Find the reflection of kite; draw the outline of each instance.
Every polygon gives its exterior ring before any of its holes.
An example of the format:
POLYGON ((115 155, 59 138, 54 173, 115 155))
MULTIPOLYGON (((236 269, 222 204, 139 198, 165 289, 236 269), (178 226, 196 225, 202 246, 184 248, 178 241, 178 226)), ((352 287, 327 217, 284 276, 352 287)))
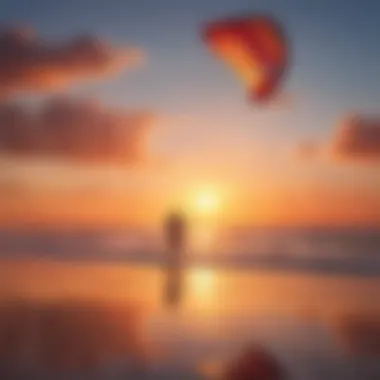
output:
POLYGON ((346 352, 356 355, 371 357, 378 359, 380 358, 380 314, 374 314, 372 315, 347 315, 337 320, 333 327, 338 342, 346 352))
POLYGON ((231 66, 237 73, 249 90, 249 96, 255 103, 264 103, 272 99, 281 84, 288 62, 288 51, 287 42, 280 26, 273 18, 261 14, 214 21, 205 25, 202 32, 203 39, 213 52, 231 66))
POLYGON ((226 380, 248 380, 252 379, 263 380, 283 380, 288 379, 287 372, 280 362, 273 355, 263 348, 254 344, 252 344, 230 360, 221 359, 202 363, 199 369, 201 373, 205 378, 226 380))
POLYGON ((228 380, 252 379, 273 380, 280 380, 285 379, 285 371, 275 357, 259 347, 253 346, 243 351, 230 365, 227 369, 225 378, 228 380))

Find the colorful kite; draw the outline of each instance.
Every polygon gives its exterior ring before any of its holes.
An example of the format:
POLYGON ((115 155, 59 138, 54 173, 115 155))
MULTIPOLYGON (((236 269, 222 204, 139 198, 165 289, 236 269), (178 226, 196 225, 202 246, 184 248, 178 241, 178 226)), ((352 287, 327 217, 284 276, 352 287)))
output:
POLYGON ((249 91, 249 98, 256 103, 265 103, 273 98, 278 92, 288 65, 288 48, 286 38, 280 25, 274 18, 265 15, 257 14, 243 17, 218 20, 206 24, 202 31, 203 40, 212 51, 234 69, 249 91))

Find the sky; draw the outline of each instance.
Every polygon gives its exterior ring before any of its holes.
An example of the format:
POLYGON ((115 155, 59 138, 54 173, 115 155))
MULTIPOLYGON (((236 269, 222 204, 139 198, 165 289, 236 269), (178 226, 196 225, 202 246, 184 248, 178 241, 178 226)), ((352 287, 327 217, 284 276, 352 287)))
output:
POLYGON ((352 114, 375 115, 379 108, 380 86, 377 80, 380 61, 378 17, 380 6, 375 0, 292 1, 198 0, 183 2, 171 0, 151 1, 14 1, 1 1, 0 25, 4 28, 30 28, 37 37, 26 34, 36 49, 22 63, 12 52, 13 41, 0 42, 0 48, 13 59, 0 61, 0 79, 5 84, 0 90, 5 107, 17 103, 18 129, 12 136, 7 115, 0 118, 0 139, 0 222, 7 225, 34 224, 134 224, 155 223, 169 208, 191 202, 200 212, 202 196, 218 202, 225 221, 232 224, 363 224, 380 225, 379 121, 369 128, 356 128, 347 116, 352 114), (291 60, 283 89, 290 104, 259 107, 248 103, 246 91, 230 70, 212 56, 199 36, 203 22, 246 11, 263 11, 272 13, 282 22, 289 40, 291 60), (103 125, 110 125, 115 132, 110 143, 114 162, 98 159, 107 152, 102 132, 103 125), (47 153, 40 159, 34 152, 39 149, 22 148, 25 141, 43 141, 47 153), (299 154, 299 149, 305 141, 311 141, 320 154, 299 154), (48 53, 35 43, 35 38, 41 38, 52 46, 48 53), (96 153, 90 164, 81 160, 83 151, 96 153), (15 81, 10 73, 22 66, 24 75, 15 81), (27 120, 40 120, 38 126, 25 127, 27 120), (54 149, 48 143, 53 136, 59 136, 54 149), (76 37, 84 34, 90 36, 77 42, 76 37), (58 134, 59 126, 67 130, 62 136, 58 134))

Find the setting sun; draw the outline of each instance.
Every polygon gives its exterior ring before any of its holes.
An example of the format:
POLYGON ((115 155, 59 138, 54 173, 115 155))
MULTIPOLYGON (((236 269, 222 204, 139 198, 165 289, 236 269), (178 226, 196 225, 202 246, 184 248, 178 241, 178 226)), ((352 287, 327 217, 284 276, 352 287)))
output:
POLYGON ((213 214, 218 211, 221 203, 221 197, 216 190, 210 189, 202 190, 197 192, 194 197, 192 204, 192 208, 197 214, 208 215, 213 214))

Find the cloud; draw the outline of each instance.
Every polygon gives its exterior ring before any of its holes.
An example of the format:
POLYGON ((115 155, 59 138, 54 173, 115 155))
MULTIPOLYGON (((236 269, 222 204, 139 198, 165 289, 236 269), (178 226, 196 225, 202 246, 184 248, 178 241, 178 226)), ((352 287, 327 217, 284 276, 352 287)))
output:
POLYGON ((380 161, 380 117, 351 116, 342 120, 339 125, 338 132, 335 137, 331 146, 332 154, 339 158, 363 161, 380 161))
POLYGON ((134 164, 144 159, 146 139, 155 119, 154 115, 147 111, 132 111, 107 108, 92 100, 82 100, 65 97, 55 97, 47 102, 38 109, 34 110, 21 107, 14 104, 0 104, 0 154, 22 157, 43 158, 49 157, 82 163, 99 163, 134 164))
POLYGON ((277 94, 269 101, 268 106, 276 107, 279 109, 293 109, 296 105, 296 98, 293 93, 287 92, 280 92, 277 94))
POLYGON ((355 162, 380 163, 380 117, 372 117, 355 115, 343 118, 338 124, 333 136, 329 142, 325 144, 310 140, 299 143, 296 149, 296 154, 298 158, 308 160, 324 157, 335 160, 355 162))
POLYGON ((65 42, 49 42, 37 37, 31 30, 19 28, 0 30, 0 97, 6 98, 16 93, 24 91, 42 92, 57 89, 61 89, 75 82, 100 78, 118 72, 124 68, 135 65, 140 62, 142 55, 139 49, 131 47, 119 48, 113 46, 90 35, 77 36, 65 42))
POLYGON ((308 141, 304 141, 300 142, 295 152, 297 157, 304 160, 310 160, 316 158, 320 153, 321 148, 318 143, 310 140, 308 141))
POLYGON ((371 315, 367 316, 351 315, 340 318, 333 326, 337 340, 344 351, 350 354, 361 356, 367 356, 380 358, 380 315, 371 315))

